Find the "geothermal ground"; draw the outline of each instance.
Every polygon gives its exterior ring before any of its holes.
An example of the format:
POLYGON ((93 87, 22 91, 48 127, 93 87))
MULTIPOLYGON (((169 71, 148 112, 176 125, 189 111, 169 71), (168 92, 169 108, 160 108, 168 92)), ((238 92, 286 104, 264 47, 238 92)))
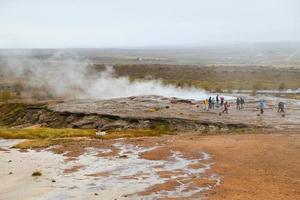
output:
POLYGON ((10 104, 14 113, 9 112, 10 119, 6 118, 7 113, 1 112, 1 123, 13 130, 39 129, 39 127, 89 129, 95 130, 94 136, 55 138, 50 145, 32 146, 17 146, 29 140, 11 139, 0 139, 0 164, 1 172, 0 199, 141 199, 262 199, 300 199, 300 159, 299 155, 300 141, 300 101, 266 97, 267 107, 263 115, 258 115, 258 97, 246 97, 245 109, 236 110, 232 99, 229 114, 221 114, 221 107, 207 112, 200 101, 185 100, 155 96, 142 96, 107 100, 78 100, 74 101, 10 104), (108 136, 133 130, 149 130, 162 133, 160 137, 127 138, 133 136, 127 134, 125 138, 111 139, 108 136), (287 107, 285 115, 279 114, 276 106, 279 101, 286 101, 287 107), (35 172, 41 172, 40 176, 31 176, 35 172))

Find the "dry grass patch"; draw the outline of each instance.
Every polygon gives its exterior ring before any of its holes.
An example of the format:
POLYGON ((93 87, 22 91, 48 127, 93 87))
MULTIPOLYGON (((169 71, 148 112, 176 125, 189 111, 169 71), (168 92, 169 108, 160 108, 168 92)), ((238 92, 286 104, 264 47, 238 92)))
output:
POLYGON ((14 146, 14 148, 25 149, 33 149, 46 148, 51 146, 55 144, 56 143, 52 140, 42 139, 38 139, 36 140, 30 140, 22 142, 14 146))
POLYGON ((117 130, 113 130, 106 132, 108 133, 107 135, 99 136, 102 139, 112 139, 123 138, 142 137, 152 137, 166 135, 174 135, 175 133, 171 131, 168 125, 160 125, 153 129, 135 129, 117 130))

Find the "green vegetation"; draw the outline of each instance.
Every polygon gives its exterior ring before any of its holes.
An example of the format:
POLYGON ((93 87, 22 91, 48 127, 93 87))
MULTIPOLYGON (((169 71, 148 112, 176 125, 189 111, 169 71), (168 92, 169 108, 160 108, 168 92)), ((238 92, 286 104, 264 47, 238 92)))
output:
POLYGON ((171 129, 169 124, 167 123, 157 123, 153 128, 145 129, 133 129, 119 130, 115 130, 107 131, 108 134, 103 136, 99 136, 99 138, 104 139, 111 139, 122 138, 141 137, 152 137, 166 135, 171 135, 175 134, 171 129))
POLYGON ((20 97, 22 92, 23 92, 24 88, 23 84, 20 82, 18 82, 13 85, 13 90, 18 97, 20 97))
POLYGON ((25 112, 26 110, 23 104, 19 104, 15 103, 17 104, 5 104, 1 106, 0 107, 0 125, 6 125, 6 124, 14 121, 19 117, 25 115, 25 112))
POLYGON ((168 135, 175 134, 170 130, 169 124, 161 123, 157 123, 154 128, 150 129, 135 129, 117 130, 113 130, 106 132, 109 134, 102 136, 96 136, 96 130, 90 129, 79 129, 63 128, 59 129, 51 128, 29 128, 25 129, 5 128, 4 127, 0 128, 0 138, 9 139, 30 139, 13 146, 16 148, 25 149, 42 148, 46 148, 58 144, 62 144, 70 139, 77 137, 82 137, 100 139, 108 139, 125 138, 134 137, 157 136, 168 135))
POLYGON ((139 80, 143 79, 147 76, 153 79, 161 79, 164 84, 171 84, 180 87, 188 87, 192 86, 197 88, 201 88, 206 90, 220 92, 223 90, 247 90, 274 89, 278 89, 280 83, 284 83, 284 89, 288 88, 293 89, 300 88, 300 83, 299 79, 300 73, 300 69, 283 68, 252 66, 207 66, 203 67, 187 65, 173 65, 150 64, 139 65, 117 65, 114 67, 118 76, 129 76, 131 80, 139 80))
POLYGON ((286 88, 286 86, 284 82, 281 82, 278 88, 280 90, 285 90, 286 88))
POLYGON ((2 102, 5 102, 3 103, 8 104, 8 101, 11 97, 11 92, 8 90, 4 90, 3 92, 2 90, 1 97, 2 102))
POLYGON ((46 148, 60 143, 60 141, 58 138, 57 140, 51 139, 37 139, 35 140, 27 140, 18 144, 14 146, 14 148, 25 149, 33 149, 46 148))
POLYGON ((83 129, 78 129, 64 128, 60 129, 48 128, 18 129, 10 128, 0 128, 0 136, 1 138, 10 139, 50 139, 57 138, 78 137, 88 137, 95 136, 95 130, 83 129))
POLYGON ((98 136, 102 139, 112 139, 123 138, 142 137, 152 137, 166 135, 171 135, 176 134, 173 132, 164 130, 150 129, 128 129, 126 130, 120 130, 108 131, 108 134, 103 136, 98 136))

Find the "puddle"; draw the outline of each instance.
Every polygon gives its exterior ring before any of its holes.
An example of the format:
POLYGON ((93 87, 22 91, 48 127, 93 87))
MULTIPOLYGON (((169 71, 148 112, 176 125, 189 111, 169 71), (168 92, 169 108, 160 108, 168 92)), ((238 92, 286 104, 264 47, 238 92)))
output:
MULTIPOLYGON (((191 197, 194 195, 210 189, 213 185, 199 187, 191 180, 194 178, 201 178, 213 163, 208 164, 210 157, 207 153, 199 152, 199 158, 195 159, 185 159, 181 152, 175 151, 171 151, 171 157, 167 160, 149 160, 140 158, 140 154, 154 149, 158 147, 145 148, 123 143, 121 140, 113 145, 119 152, 117 156, 103 157, 96 156, 100 153, 106 153, 111 152, 111 149, 107 149, 87 148, 85 153, 74 160, 65 163, 66 156, 46 151, 36 151, 20 152, 16 149, 8 148, 20 142, 16 140, 0 140, 0 148, 9 149, 9 153, 0 152, 0 175, 1 179, 0 192, 0 199, 11 199, 15 200, 20 199, 58 200, 78 199, 97 199, 105 197, 106 200, 123 199, 142 199, 146 200, 162 198, 191 197), (163 190, 153 192, 149 191, 147 195, 139 196, 140 193, 156 185, 165 183, 170 180, 178 183, 176 187, 169 191, 163 190), (34 170, 39 170, 43 173, 41 177, 32 177, 31 175, 34 170), (80 168, 70 173, 64 173, 64 170, 73 168, 80 165, 80 168), (171 174, 170 177, 160 177, 161 172, 167 172, 171 174), (199 168, 193 168, 189 166, 203 162, 199 168)), ((215 181, 215 185, 220 183, 220 179, 218 175, 209 177, 215 181)))

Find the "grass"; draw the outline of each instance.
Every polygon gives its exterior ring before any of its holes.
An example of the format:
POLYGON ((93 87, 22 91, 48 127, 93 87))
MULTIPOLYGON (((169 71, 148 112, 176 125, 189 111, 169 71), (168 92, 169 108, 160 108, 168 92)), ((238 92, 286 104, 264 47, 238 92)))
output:
POLYGON ((35 140, 28 140, 20 143, 14 146, 14 148, 25 149, 33 149, 46 148, 51 146, 57 144, 54 140, 44 139, 39 139, 35 140))
POLYGON ((141 137, 152 137, 166 135, 170 135, 175 133, 169 132, 162 132, 150 129, 128 129, 126 130, 119 130, 109 131, 107 135, 102 136, 98 136, 102 139, 111 139, 124 138, 141 137))
POLYGON ((11 122, 16 120, 19 117, 23 115, 25 115, 26 109, 23 104, 19 104, 18 103, 14 104, 5 104, 1 105, 0 110, 0 125, 4 125, 11 122))
POLYGON ((157 125, 155 128, 151 129, 135 129, 117 130, 113 130, 106 132, 108 133, 107 135, 99 136, 99 138, 104 139, 112 139, 123 138, 142 137, 156 137, 164 135, 174 135, 175 133, 171 131, 171 130, 168 124, 159 124, 161 125, 157 125))
POLYGON ((24 149, 32 149, 47 148, 54 145, 62 144, 67 141, 64 139, 68 139, 78 137, 84 137, 102 139, 108 140, 110 139, 125 138, 155 136, 170 135, 174 134, 170 129, 169 125, 162 123, 163 124, 158 124, 152 129, 137 129, 115 130, 111 130, 107 132, 109 134, 102 136, 96 136, 96 130, 77 129, 65 128, 60 129, 48 128, 34 128, 24 129, 4 128, 0 128, 0 138, 9 139, 29 139, 14 146, 15 148, 24 149))
POLYGON ((79 129, 63 128, 59 129, 51 128, 44 128, 24 129, 4 128, 0 128, 0 137, 6 139, 42 139, 57 138, 78 137, 88 137, 95 136, 95 130, 91 129, 79 129))

